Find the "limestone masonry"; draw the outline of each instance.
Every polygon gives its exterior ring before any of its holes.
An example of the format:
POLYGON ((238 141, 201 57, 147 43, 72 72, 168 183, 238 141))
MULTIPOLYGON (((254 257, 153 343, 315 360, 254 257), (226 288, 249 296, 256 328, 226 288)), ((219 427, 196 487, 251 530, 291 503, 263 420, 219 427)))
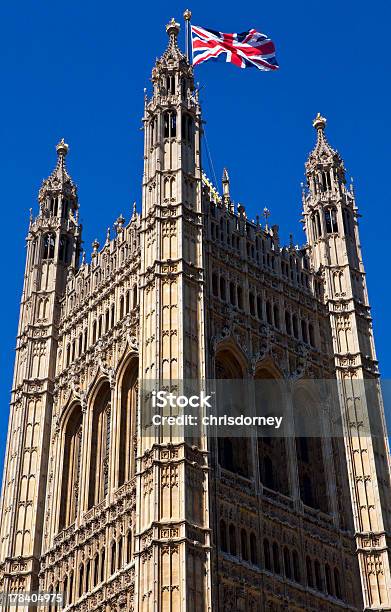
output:
MULTIPOLYGON (((325 138, 325 119, 318 115, 314 121, 317 142, 305 165, 307 184, 303 191, 303 221, 307 242, 302 248, 280 245, 278 227, 247 219, 245 208, 232 202, 228 172, 224 172, 221 196, 202 172, 200 149, 202 129, 201 112, 191 66, 176 44, 179 26, 173 19, 167 26, 169 46, 152 70, 153 94, 145 97, 143 190, 141 214, 134 210, 128 222, 121 215, 102 246, 95 240, 90 264, 82 254, 77 189, 64 164, 69 146, 62 140, 57 146, 57 165, 39 190, 39 214, 30 220, 1 504, 0 545, 0 591, 45 591, 63 593, 66 610, 156 612, 255 612, 357 610, 391 610, 389 453, 386 435, 372 439, 358 434, 374 410, 384 419, 353 187, 346 185, 343 160, 325 138), (324 399, 314 394, 311 379, 338 379, 345 437, 301 438, 216 439, 202 435, 189 439, 144 436, 138 430, 139 380, 288 379, 295 389, 291 409, 315 406, 321 415, 324 399), (355 383, 361 379, 373 380, 371 397, 355 393, 355 383)), ((276 393, 269 402, 282 401, 276 393)))

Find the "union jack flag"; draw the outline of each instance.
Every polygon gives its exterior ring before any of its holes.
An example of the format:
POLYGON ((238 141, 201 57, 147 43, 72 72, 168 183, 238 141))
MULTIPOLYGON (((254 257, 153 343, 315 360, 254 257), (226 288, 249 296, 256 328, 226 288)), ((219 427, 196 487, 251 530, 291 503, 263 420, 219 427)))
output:
POLYGON ((279 66, 276 59, 274 43, 265 35, 252 29, 242 33, 223 33, 213 30, 191 25, 193 57, 193 65, 197 65, 209 59, 224 59, 223 54, 226 54, 226 62, 230 62, 241 68, 254 67, 264 71, 277 70, 279 66))

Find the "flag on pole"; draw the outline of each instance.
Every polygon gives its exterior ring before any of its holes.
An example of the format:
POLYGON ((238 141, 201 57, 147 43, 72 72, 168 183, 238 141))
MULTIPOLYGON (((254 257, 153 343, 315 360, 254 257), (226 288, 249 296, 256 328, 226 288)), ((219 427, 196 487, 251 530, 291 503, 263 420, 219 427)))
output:
POLYGON ((276 59, 274 43, 265 35, 252 29, 242 33, 223 33, 213 30, 197 26, 191 25, 192 46, 193 54, 193 64, 194 66, 210 59, 224 59, 224 53, 226 62, 230 62, 241 68, 254 67, 264 71, 277 70, 279 66, 276 59))

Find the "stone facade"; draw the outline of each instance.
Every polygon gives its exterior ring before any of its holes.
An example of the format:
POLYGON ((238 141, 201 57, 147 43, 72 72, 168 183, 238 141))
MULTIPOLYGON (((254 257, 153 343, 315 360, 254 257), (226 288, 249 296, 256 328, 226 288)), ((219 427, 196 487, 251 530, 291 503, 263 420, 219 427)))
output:
MULTIPOLYGON (((69 146, 60 141, 56 168, 39 190, 39 214, 30 220, 2 495, 0 545, 0 590, 63 592, 67 610, 161 612, 242 611, 250 612, 358 610, 391 610, 391 581, 389 559, 390 499, 389 454, 385 435, 375 439, 360 437, 358 428, 369 421, 368 402, 355 394, 355 381, 365 378, 377 383, 378 375, 353 188, 346 188, 343 161, 325 139, 325 118, 316 117, 317 143, 306 164, 307 186, 303 192, 303 221, 308 243, 301 248, 280 245, 278 227, 248 220, 244 206, 232 202, 228 172, 224 172, 221 197, 202 172, 201 153, 202 118, 192 69, 177 45, 178 26, 173 19, 167 27, 169 46, 152 71, 153 94, 146 98, 143 121, 145 138, 142 211, 133 210, 129 223, 120 215, 102 247, 95 240, 90 264, 80 255, 81 235, 77 190, 64 165, 69 146), (340 439, 271 439, 222 442, 201 434, 191 445, 186 438, 142 437, 137 426, 140 407, 139 380, 209 379, 289 380, 294 390, 292 406, 323 400, 309 396, 306 379, 338 379, 345 436, 340 439)), ((379 390, 373 402, 383 414, 379 390)))

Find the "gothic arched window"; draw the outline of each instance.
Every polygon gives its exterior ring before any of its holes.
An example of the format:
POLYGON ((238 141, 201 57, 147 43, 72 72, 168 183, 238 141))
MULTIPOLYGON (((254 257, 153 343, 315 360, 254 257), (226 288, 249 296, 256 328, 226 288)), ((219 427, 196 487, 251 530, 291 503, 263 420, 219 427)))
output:
POLYGON ((99 389, 96 395, 93 408, 91 439, 90 466, 89 489, 88 504, 89 508, 101 502, 107 494, 108 482, 108 465, 110 442, 110 387, 107 381, 99 389))
POLYGON ((150 146, 152 147, 156 144, 157 140, 157 117, 155 116, 151 119, 150 124, 150 146))
POLYGON ((163 114, 163 120, 164 138, 176 138, 176 131, 177 117, 176 112, 172 110, 173 111, 168 111, 163 114))
POLYGON ((263 318, 263 309, 262 298, 259 294, 257 297, 257 314, 258 318, 262 320, 263 318))
POLYGON ((286 333, 289 335, 291 335, 292 331, 291 316, 289 311, 287 309, 285 312, 285 321, 286 333))
POLYGON ((252 532, 250 535, 250 559, 252 564, 257 565, 258 563, 257 542, 255 534, 252 532))
POLYGON ((222 275, 220 278, 220 298, 225 301, 226 299, 226 282, 224 277, 222 275))
POLYGON ((317 590, 322 591, 323 589, 323 583, 320 564, 318 560, 315 560, 314 569, 315 567, 315 582, 317 590))
POLYGON ((279 312, 279 308, 277 304, 274 304, 273 308, 274 320, 274 325, 278 330, 280 327, 280 321, 279 312))
POLYGON ((312 562, 310 558, 310 557, 307 556, 306 559, 306 566, 307 582, 308 586, 312 588, 314 585, 313 579, 312 562))
POLYGON ((118 486, 120 486, 132 478, 135 471, 135 447, 134 438, 136 430, 138 381, 138 361, 136 357, 129 362, 122 378, 121 389, 121 393, 120 416, 119 421, 120 425, 119 442, 118 477, 118 486))
POLYGON ((335 594, 333 593, 332 576, 330 567, 327 563, 325 566, 326 590, 326 592, 330 595, 331 595, 335 594))
POLYGON ((299 335, 298 328, 298 319, 296 314, 294 314, 293 313, 292 318, 293 334, 296 339, 298 339, 299 335))
POLYGON ((285 576, 289 579, 293 578, 292 577, 291 564, 290 553, 289 549, 285 546, 283 550, 284 568, 285 576))
POLYGON ((66 365, 67 367, 70 363, 71 347, 69 341, 66 348, 66 365))
POLYGON ((63 199, 62 202, 62 218, 66 219, 68 216, 68 211, 69 203, 67 199, 63 199))
POLYGON ((94 558, 93 565, 93 587, 94 587, 98 584, 99 578, 99 557, 97 553, 94 558))
POLYGON ((59 260, 64 263, 68 263, 69 255, 68 256, 69 246, 69 241, 67 237, 62 235, 60 238, 59 247, 59 260))
POLYGON ((111 316, 110 314, 111 320, 111 324, 110 322, 111 327, 113 327, 115 323, 115 307, 114 302, 111 306, 111 316))
POLYGON ((308 337, 307 324, 306 320, 302 319, 301 321, 301 325, 302 337, 303 342, 308 343, 308 337))
POLYGON ((266 304, 266 317, 267 323, 271 324, 273 323, 272 316, 272 307, 270 301, 267 301, 266 304))
POLYGON ((103 548, 101 552, 100 559, 100 582, 103 582, 105 578, 105 560, 106 558, 105 553, 105 549, 103 548))
POLYGON ((236 305, 236 295, 235 286, 233 282, 231 281, 229 285, 230 297, 230 301, 231 305, 236 305))
POLYGON ((81 405, 76 405, 68 419, 65 427, 63 448, 64 448, 62 475, 60 514, 59 528, 60 530, 72 524, 76 518, 79 492, 79 487, 81 456, 82 416, 81 405))
POLYGON ((135 308, 137 307, 138 299, 138 294, 137 285, 134 285, 133 288, 133 298, 132 307, 135 308))
POLYGON ((183 140, 189 144, 191 144, 192 140, 193 130, 193 122, 192 117, 191 117, 186 113, 182 115, 182 140, 183 140))
POLYGON ((212 291, 213 295, 217 297, 218 295, 218 276, 215 272, 213 273, 212 274, 212 291))
POLYGON ((121 535, 118 541, 118 568, 122 568, 123 564, 123 536, 121 535))
POLYGON ((255 297, 253 293, 251 291, 249 294, 249 304, 250 314, 253 316, 255 316, 255 297))
POLYGON ((335 207, 328 209, 325 210, 325 217, 326 229, 327 233, 333 233, 338 232, 337 213, 337 211, 335 207))
POLYGON ((82 563, 79 567, 79 574, 78 578, 79 582, 78 594, 79 598, 81 597, 84 591, 84 566, 82 563))
POLYGON ((113 541, 111 547, 111 560, 110 564, 111 574, 113 574, 116 570, 116 554, 117 550, 116 543, 117 542, 113 541))
POLYGON ((294 412, 297 417, 297 426, 300 431, 301 436, 296 438, 296 450, 299 478, 300 492, 301 498, 305 505, 318 509, 324 512, 328 512, 328 501, 326 477, 326 472, 323 457, 322 438, 313 436, 313 430, 306 430, 310 422, 314 428, 319 422, 319 412, 317 409, 317 399, 313 397, 304 389, 301 389, 295 392, 293 400, 294 408, 294 412))
POLYGON ((263 543, 264 555, 264 565, 266 570, 271 571, 272 571, 270 548, 269 541, 265 538, 263 543))
MULTIPOLYGON (((251 471, 251 464, 250 457, 249 442, 247 438, 231 437, 222 437, 218 439, 218 457, 220 466, 226 469, 248 478, 251 471)), ((243 378, 243 369, 236 358, 229 349, 223 349, 216 355, 215 368, 215 375, 217 379, 239 379, 243 378)), ((232 404, 229 409, 236 409, 236 405, 232 404)))
POLYGON ((273 566, 274 572, 278 574, 280 574, 281 570, 280 565, 280 560, 279 549, 278 545, 275 541, 272 546, 273 566))
POLYGON ((247 561, 248 559, 248 545, 247 534, 246 530, 242 528, 241 531, 241 555, 243 560, 247 561))
POLYGON ((166 80, 166 85, 167 93, 174 94, 175 94, 175 74, 168 74, 166 80))
POLYGON ((90 585, 91 565, 91 560, 88 558, 86 562, 85 571, 85 590, 88 591, 90 590, 90 585))
MULTIPOLYGON (((270 437, 258 436, 257 442, 258 469, 261 482, 265 488, 265 493, 267 494, 266 488, 282 493, 284 495, 289 495, 288 462, 286 443, 285 438, 274 436, 270 437)), ((261 366, 256 369, 254 377, 255 403, 257 412, 268 416, 274 413, 275 407, 281 405, 283 401, 280 384, 279 380, 273 377, 269 370, 261 366)))
POLYGON ((340 574, 338 568, 334 568, 334 580, 335 590, 335 594, 338 599, 342 599, 341 583, 340 578, 340 574))
POLYGON ((292 557, 293 561, 293 572, 294 580, 299 583, 301 582, 301 579, 300 564, 298 552, 294 549, 292 557))
POLYGON ((129 563, 130 563, 132 556, 132 531, 129 529, 127 533, 126 540, 126 562, 129 563))
POLYGON ((97 321, 95 320, 93 321, 92 330, 92 344, 96 344, 95 343, 97 339, 97 321))
POLYGON ((231 523, 229 527, 229 550, 230 554, 235 556, 237 554, 236 539, 236 530, 235 526, 231 523))
POLYGON ((226 524, 223 518, 220 521, 220 547, 222 551, 227 552, 228 552, 227 541, 227 531, 226 524))
POLYGON ((71 571, 69 575, 69 587, 68 604, 72 604, 73 602, 73 587, 74 581, 73 572, 71 571))
POLYGON ((52 259, 54 258, 55 248, 55 234, 51 233, 49 233, 44 235, 43 240, 43 258, 44 260, 48 259, 52 259))
POLYGON ((310 323, 309 326, 309 335, 310 345, 314 347, 315 347, 315 342, 314 327, 312 323, 310 323))
POLYGON ((63 594, 63 601, 65 607, 67 605, 68 597, 68 577, 65 575, 63 582, 62 592, 63 594))
POLYGON ((243 291, 241 286, 239 285, 237 288, 237 298, 238 308, 242 310, 243 310, 243 291))

